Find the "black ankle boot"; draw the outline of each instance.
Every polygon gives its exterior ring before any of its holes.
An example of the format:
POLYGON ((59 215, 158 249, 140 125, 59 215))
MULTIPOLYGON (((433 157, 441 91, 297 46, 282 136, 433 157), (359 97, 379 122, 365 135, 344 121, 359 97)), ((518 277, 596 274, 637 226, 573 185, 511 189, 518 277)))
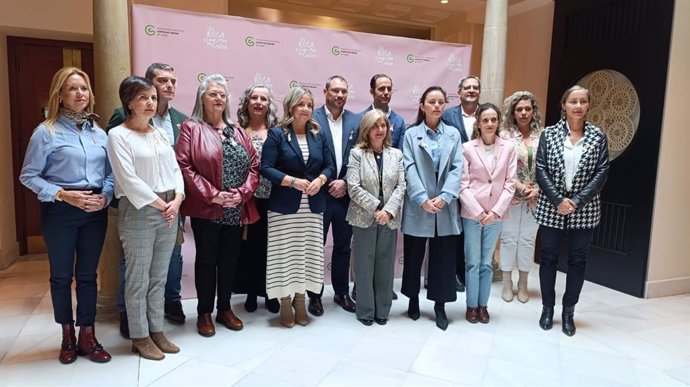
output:
POLYGON ((414 297, 409 299, 408 307, 408 311, 407 313, 410 318, 414 320, 418 320, 420 316, 419 301, 418 297, 414 297))
POLYGON ((553 307, 549 307, 543 306, 542 312, 539 321, 539 326, 544 330, 549 330, 551 329, 553 325, 553 321, 554 309, 553 307))
POLYGON ((568 336, 572 336, 576 333, 576 329, 573 317, 574 317, 574 311, 575 307, 573 306, 568 307, 564 306, 562 313, 562 331, 568 336))
POLYGON ((442 302, 436 302, 434 308, 436 320, 436 324, 438 328, 445 331, 447 329, 448 325, 448 320, 445 311, 445 304, 442 302))

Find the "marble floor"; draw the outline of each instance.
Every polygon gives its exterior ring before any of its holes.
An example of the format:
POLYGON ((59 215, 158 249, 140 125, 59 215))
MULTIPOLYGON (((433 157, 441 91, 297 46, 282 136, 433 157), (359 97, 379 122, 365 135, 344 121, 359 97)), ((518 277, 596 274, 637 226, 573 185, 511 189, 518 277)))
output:
MULTIPOLYGON (((516 301, 505 303, 500 298, 500 284, 494 284, 489 307, 492 319, 489 325, 467 323, 464 319, 464 294, 459 294, 458 302, 446 306, 451 323, 445 333, 434 326, 432 302, 422 301, 422 316, 417 322, 405 317, 406 297, 394 302, 389 325, 365 327, 331 302, 331 294, 326 290, 325 315, 312 319, 307 327, 282 328, 277 318, 262 307, 252 315, 243 310, 244 295, 233 297, 233 307, 245 324, 244 330, 236 333, 220 327, 213 338, 202 338, 195 331, 196 300, 188 299, 183 302, 187 323, 181 326, 166 324, 167 335, 183 349, 179 354, 169 355, 162 361, 143 360, 130 352, 130 343, 120 337, 116 321, 97 324, 98 339, 113 356, 111 363, 97 364, 81 358, 71 365, 62 365, 57 361, 60 339, 59 327, 54 323, 49 292, 47 263, 44 256, 28 256, 0 273, 0 386, 317 386, 420 386, 437 385, 478 386, 690 386, 690 295, 649 300, 639 299, 586 282, 576 313, 577 335, 568 338, 560 330, 558 308, 555 328, 545 333, 536 325, 541 310, 536 269, 531 273, 530 292, 532 299, 524 305, 516 301)), ((559 273, 557 288, 564 288, 564 277, 559 273)))

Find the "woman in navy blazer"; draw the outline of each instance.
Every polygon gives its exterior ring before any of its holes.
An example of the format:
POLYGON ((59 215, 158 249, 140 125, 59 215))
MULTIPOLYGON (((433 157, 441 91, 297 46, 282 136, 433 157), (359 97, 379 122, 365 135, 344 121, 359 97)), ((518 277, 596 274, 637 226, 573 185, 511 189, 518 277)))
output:
POLYGON ((284 99, 284 115, 276 128, 270 129, 262 150, 261 174, 273 183, 268 205, 267 298, 281 298, 280 320, 282 325, 292 327, 296 322, 302 326, 308 323, 305 302, 305 291, 321 292, 323 278, 323 213, 325 209, 327 192, 323 187, 335 174, 335 166, 325 138, 319 130, 319 125, 312 118, 314 102, 310 91, 302 87, 294 87, 284 99), (294 292, 294 302, 290 299, 294 292))
POLYGON ((445 311, 445 303, 455 301, 457 297, 455 285, 456 236, 462 232, 458 214, 458 197, 463 166, 461 138, 457 129, 442 122, 441 118, 446 102, 446 93, 440 86, 431 86, 422 94, 416 124, 406 130, 404 137, 403 156, 407 184, 403 208, 402 229, 404 236, 404 261, 402 287, 402 293, 409 297, 408 316, 414 320, 420 318, 419 301, 421 267, 426 251, 427 239, 429 243, 429 279, 427 298, 435 302, 436 325, 443 330, 447 329, 448 322, 445 311))

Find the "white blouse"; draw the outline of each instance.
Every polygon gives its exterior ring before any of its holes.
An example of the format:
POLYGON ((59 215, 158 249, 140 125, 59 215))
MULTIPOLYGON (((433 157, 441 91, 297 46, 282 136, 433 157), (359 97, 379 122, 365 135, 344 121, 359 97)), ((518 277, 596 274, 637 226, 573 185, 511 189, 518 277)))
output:
POLYGON ((137 210, 154 202, 158 197, 157 193, 173 190, 177 193, 184 195, 184 182, 172 147, 159 130, 153 130, 147 133, 138 133, 121 125, 109 130, 107 149, 115 180, 115 197, 120 198, 125 196, 137 210))
POLYGON ((569 136, 566 136, 564 143, 564 149, 563 153, 565 172, 565 186, 567 191, 572 191, 573 180, 576 173, 582 156, 584 152, 584 134, 583 137, 574 144, 571 143, 569 136))

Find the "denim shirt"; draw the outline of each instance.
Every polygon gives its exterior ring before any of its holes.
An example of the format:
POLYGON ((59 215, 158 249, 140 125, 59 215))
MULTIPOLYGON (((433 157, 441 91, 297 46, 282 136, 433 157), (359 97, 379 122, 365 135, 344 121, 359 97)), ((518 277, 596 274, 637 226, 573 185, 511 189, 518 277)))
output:
POLYGON ((55 123, 53 135, 49 132, 47 126, 43 123, 36 128, 30 139, 19 179, 23 184, 37 194, 40 202, 52 202, 58 191, 62 188, 74 189, 83 188, 102 188, 102 193, 106 198, 108 204, 112 200, 114 187, 113 183, 112 170, 106 155, 107 134, 97 126, 93 127, 88 121, 84 123, 81 131, 77 129, 76 123, 61 115, 55 123))
POLYGON ((441 143, 443 135, 442 125, 438 125, 435 131, 427 127, 424 122, 425 134, 426 132, 427 145, 432 158, 434 164, 435 172, 438 173, 440 165, 441 149, 441 143))

